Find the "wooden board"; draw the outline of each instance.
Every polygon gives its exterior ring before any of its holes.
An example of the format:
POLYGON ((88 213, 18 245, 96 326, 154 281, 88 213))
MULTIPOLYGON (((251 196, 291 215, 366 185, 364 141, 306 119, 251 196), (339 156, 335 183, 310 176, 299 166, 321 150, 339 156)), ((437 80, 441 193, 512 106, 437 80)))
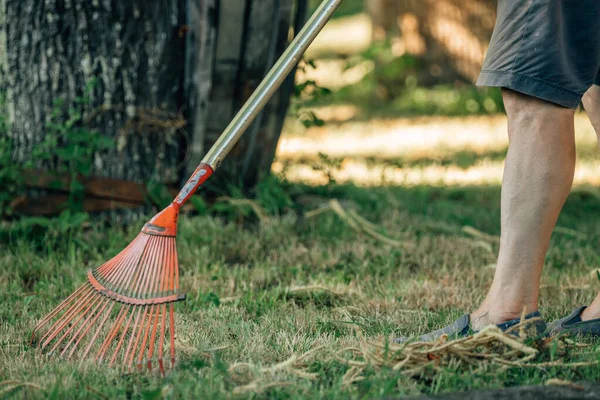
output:
MULTIPOLYGON (((85 197, 83 201, 83 207, 85 211, 91 212, 113 210, 122 208, 127 209, 137 208, 149 204, 147 185, 123 180, 93 176, 95 177, 79 177, 78 181, 84 186, 85 197)), ((15 200, 14 207, 16 212, 27 215, 54 215, 59 213, 64 209, 69 197, 68 193, 71 183, 71 178, 54 173, 43 171, 28 170, 23 173, 25 184, 31 189, 44 189, 39 197, 24 197, 15 200)), ((178 188, 174 184, 166 186, 173 197, 177 194, 178 188)))

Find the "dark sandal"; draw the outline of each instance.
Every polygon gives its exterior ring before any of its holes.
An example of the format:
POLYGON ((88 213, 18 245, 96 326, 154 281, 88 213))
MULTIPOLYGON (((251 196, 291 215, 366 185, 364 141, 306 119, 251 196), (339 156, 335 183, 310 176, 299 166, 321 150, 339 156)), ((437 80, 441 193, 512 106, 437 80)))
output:
POLYGON ((595 319, 584 321, 581 320, 581 313, 588 307, 584 306, 576 308, 567 316, 551 323, 548 328, 549 335, 560 335, 562 334, 576 336, 587 336, 596 337, 600 336, 600 319, 595 319))
MULTIPOLYGON (((444 335, 448 335, 449 339, 454 339, 468 336, 468 335, 476 333, 470 326, 470 314, 464 314, 453 323, 445 327, 420 336, 415 340, 418 341, 429 342, 437 339, 444 335)), ((502 323, 495 325, 503 331, 507 330, 511 327, 520 323, 522 318, 518 318, 502 323)), ((538 335, 546 331, 546 323, 542 320, 537 320, 532 322, 536 333, 538 335)), ((525 316, 525 320, 542 317, 538 310, 525 316)), ((415 338, 401 337, 394 339, 394 343, 405 343, 415 338)))

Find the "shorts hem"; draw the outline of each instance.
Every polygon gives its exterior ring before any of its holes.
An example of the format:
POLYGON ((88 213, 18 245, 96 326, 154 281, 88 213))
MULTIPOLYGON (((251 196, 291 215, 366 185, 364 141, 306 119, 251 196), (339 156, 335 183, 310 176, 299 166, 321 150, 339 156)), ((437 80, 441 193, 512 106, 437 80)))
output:
POLYGON ((565 107, 574 109, 578 107, 581 101, 583 95, 570 90, 542 80, 517 73, 507 71, 487 70, 482 70, 477 82, 477 86, 503 87, 550 102, 565 107))

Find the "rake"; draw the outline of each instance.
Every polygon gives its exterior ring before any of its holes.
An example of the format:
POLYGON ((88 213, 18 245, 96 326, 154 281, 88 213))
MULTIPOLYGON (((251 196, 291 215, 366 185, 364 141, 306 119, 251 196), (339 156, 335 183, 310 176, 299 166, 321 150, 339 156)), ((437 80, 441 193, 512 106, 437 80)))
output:
POLYGON ((99 363, 106 362, 110 365, 120 365, 128 370, 136 366, 141 371, 145 366, 152 371, 154 359, 161 373, 169 366, 164 360, 170 358, 170 367, 175 366, 175 330, 174 303, 186 299, 180 291, 179 268, 176 244, 177 222, 180 208, 207 179, 211 176, 298 62, 307 48, 340 5, 343 0, 325 0, 318 8, 212 147, 171 204, 146 223, 136 238, 114 258, 87 274, 87 282, 81 286, 35 326, 31 340, 48 354, 56 354, 67 359, 76 357, 82 360, 92 358, 99 363))

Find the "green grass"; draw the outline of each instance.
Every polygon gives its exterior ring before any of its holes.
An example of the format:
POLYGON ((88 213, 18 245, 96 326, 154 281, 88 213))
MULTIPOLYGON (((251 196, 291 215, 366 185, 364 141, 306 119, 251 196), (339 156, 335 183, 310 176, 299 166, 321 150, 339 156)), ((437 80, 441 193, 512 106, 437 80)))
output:
MULTIPOLYGON (((375 340, 394 335, 410 335, 436 328, 453 320, 465 310, 472 310, 482 299, 494 271, 487 266, 495 261, 496 244, 492 252, 460 231, 468 224, 488 234, 499 235, 499 187, 469 187, 361 188, 349 185, 316 188, 295 186, 285 188, 295 202, 265 224, 246 218, 243 226, 233 222, 240 219, 214 216, 181 217, 178 240, 183 286, 189 298, 177 307, 177 337, 178 367, 165 378, 144 374, 128 374, 98 366, 45 358, 29 346, 28 337, 36 321, 83 282, 86 271, 115 255, 135 236, 143 221, 132 223, 129 230, 96 227, 67 234, 46 233, 43 240, 8 223, 1 226, 0 244, 0 398, 124 398, 147 399, 172 398, 353 398, 440 393, 477 388, 494 388, 526 384, 542 384, 552 377, 575 381, 600 379, 598 367, 530 369, 510 368, 502 372, 484 365, 473 371, 458 364, 412 378, 390 369, 366 368, 363 380, 346 387, 342 380, 349 367, 333 357, 335 351, 358 342, 355 329, 359 327, 366 337, 375 340), (306 193, 350 202, 365 217, 377 224, 386 235, 414 243, 415 249, 408 251, 392 247, 358 234, 331 212, 312 218, 303 218, 306 193), (272 374, 248 371, 228 372, 228 368, 236 362, 245 362, 266 368, 318 346, 324 346, 304 362, 307 371, 318 375, 313 381, 283 370, 272 374), (319 284, 345 296, 318 289, 291 293, 289 288, 319 284), (244 392, 240 387, 262 377, 256 388, 244 392), (30 384, 17 387, 6 380, 30 384)), ((599 263, 600 221, 589 216, 600 215, 600 201, 592 195, 580 193, 570 196, 558 226, 578 231, 584 238, 561 233, 554 234, 543 279, 541 311, 550 320, 567 313, 572 307, 589 302, 600 288, 599 280, 589 274, 599 263)))

